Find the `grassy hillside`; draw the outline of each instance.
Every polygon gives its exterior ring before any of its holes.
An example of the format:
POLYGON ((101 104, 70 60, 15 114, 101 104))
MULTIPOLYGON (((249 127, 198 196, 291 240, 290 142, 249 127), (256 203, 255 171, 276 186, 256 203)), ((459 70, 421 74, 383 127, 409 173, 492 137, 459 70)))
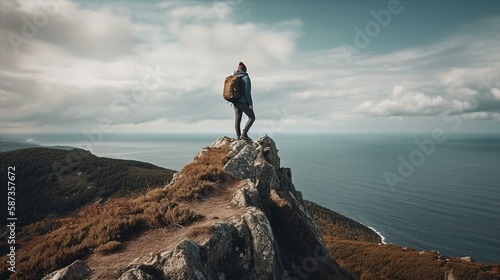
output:
MULTIPOLYGON (((154 187, 168 183, 172 178, 174 171, 162 168, 146 163, 128 160, 121 160, 97 157, 89 152, 81 149, 65 150, 42 148, 31 148, 0 153, 0 179, 3 184, 7 185, 8 167, 15 167, 15 180, 16 216, 18 220, 18 225, 25 225, 50 216, 60 216, 65 215, 83 206, 103 198, 120 197, 144 192, 148 187, 154 187)), ((5 199, 0 204, 0 213, 5 217, 7 208, 5 199)), ((7 197, 7 188, 1 188, 2 197, 7 197)), ((4 219, 0 223, 5 223, 4 219)))
POLYGON ((74 147, 68 146, 63 146, 59 145, 53 146, 41 146, 41 145, 30 142, 26 142, 26 140, 25 139, 21 139, 17 137, 0 137, 0 152, 14 151, 15 150, 31 148, 49 148, 61 150, 70 150, 74 149, 74 147))
MULTIPOLYGON (((0 153, 2 182, 7 182, 6 171, 9 166, 16 166, 16 204, 19 208, 18 217, 33 222, 21 228, 18 236, 17 267, 18 273, 11 275, 11 279, 37 279, 49 272, 69 264, 94 252, 111 253, 120 248, 123 241, 148 229, 189 224, 204 217, 189 208, 185 202, 205 198, 228 182, 229 178, 221 171, 227 160, 228 146, 210 149, 182 169, 182 174, 167 188, 153 188, 163 185, 172 178, 172 171, 141 162, 100 158, 82 150, 67 151, 37 148, 0 153), (101 198, 111 198, 103 203, 93 203, 101 198), (70 212, 75 214, 63 218, 59 216, 70 212)), ((368 228, 344 216, 311 202, 306 202, 306 206, 319 228, 333 258, 356 279, 448 279, 451 274, 457 279, 500 279, 500 266, 465 261, 460 259, 443 256, 436 252, 422 252, 394 245, 381 245, 379 236, 368 228)), ((0 279, 7 278, 5 246, 0 246, 0 279)), ((5 200, 1 202, 2 211, 6 209, 5 200)))
POLYGON ((413 249, 394 245, 384 245, 380 243, 380 237, 366 227, 346 217, 308 201, 307 206, 322 234, 332 257, 355 278, 364 280, 397 279, 416 279, 437 280, 448 279, 477 280, 500 279, 500 265, 493 265, 466 261, 461 259, 444 256, 434 251, 417 251, 413 249))
POLYGON ((306 207, 313 217, 318 227, 319 227, 323 236, 333 236, 341 239, 357 241, 363 241, 379 243, 381 242, 381 237, 369 228, 351 219, 312 202, 308 201, 305 201, 306 207))
MULTIPOLYGON (((161 228, 173 225, 187 225, 203 217, 190 209, 185 202, 191 200, 202 199, 219 189, 229 178, 222 172, 222 168, 227 161, 228 146, 211 149, 183 168, 181 176, 175 179, 169 187, 152 189, 143 194, 130 197, 116 197, 102 203, 94 203, 83 208, 74 215, 64 218, 43 220, 23 227, 16 243, 18 247, 16 273, 10 274, 5 268, 7 264, 7 257, 4 251, 0 257, 0 279, 39 279, 44 275, 54 270, 65 266, 94 252, 105 254, 111 253, 119 249, 123 241, 148 229, 161 228)), ((54 154, 54 150, 42 150, 36 149, 8 155, 11 162, 19 162, 21 156, 28 156, 33 160, 22 168, 36 172, 17 173, 19 184, 27 184, 25 177, 35 180, 40 176, 39 184, 30 185, 31 188, 44 188, 37 193, 41 197, 49 198, 44 192, 59 195, 60 200, 71 194, 64 186, 86 198, 88 190, 80 192, 76 185, 80 183, 85 187, 91 180, 101 189, 100 196, 93 196, 94 199, 101 196, 118 196, 139 191, 139 184, 144 190, 146 183, 146 177, 151 186, 162 183, 166 170, 157 168, 148 164, 131 161, 121 161, 99 158, 83 151, 77 151, 82 158, 82 163, 71 172, 64 176, 63 182, 68 181, 73 184, 57 186, 60 190, 55 192, 40 182, 53 182, 45 178, 56 175, 44 175, 49 169, 37 170, 45 166, 40 162, 51 162, 55 156, 58 160, 66 154, 54 154), (131 185, 138 185, 132 189, 131 185)), ((68 204, 65 209, 70 210, 72 205, 68 204)), ((17 169, 22 165, 16 164, 17 169)), ((7 158, 5 154, 2 159, 7 158)))

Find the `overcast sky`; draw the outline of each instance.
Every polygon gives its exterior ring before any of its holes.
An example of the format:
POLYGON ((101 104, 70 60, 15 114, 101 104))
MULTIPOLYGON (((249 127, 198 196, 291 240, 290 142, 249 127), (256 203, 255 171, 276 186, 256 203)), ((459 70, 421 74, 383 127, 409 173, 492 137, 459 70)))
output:
POLYGON ((437 128, 459 132, 500 132, 500 1, 487 0, 477 1, 376 0, 286 1, 73 1, 59 0, 27 1, 1 0, 1 41, 0 74, 1 132, 80 132, 84 131, 121 132, 217 132, 228 134, 233 133, 233 109, 222 98, 223 81, 242 60, 247 66, 252 82, 252 92, 257 119, 252 130, 255 135, 276 132, 430 132, 437 128))

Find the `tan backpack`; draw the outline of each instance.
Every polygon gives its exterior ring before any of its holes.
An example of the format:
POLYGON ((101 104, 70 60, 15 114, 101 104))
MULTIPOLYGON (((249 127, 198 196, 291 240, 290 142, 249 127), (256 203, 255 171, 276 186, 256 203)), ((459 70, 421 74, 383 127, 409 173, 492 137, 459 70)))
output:
POLYGON ((240 98, 242 94, 242 92, 241 87, 242 89, 241 81, 242 75, 230 75, 225 78, 224 86, 223 91, 223 98, 228 101, 233 102, 234 102, 240 98))

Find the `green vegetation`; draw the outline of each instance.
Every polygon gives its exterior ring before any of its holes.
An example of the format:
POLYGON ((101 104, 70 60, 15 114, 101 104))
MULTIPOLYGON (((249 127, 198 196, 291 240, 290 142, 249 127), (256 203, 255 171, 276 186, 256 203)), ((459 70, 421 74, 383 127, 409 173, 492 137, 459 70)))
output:
MULTIPOLYGON (((67 150, 62 150, 43 148, 31 148, 0 153, 0 170, 2 182, 7 182, 7 170, 9 166, 16 166, 16 215, 21 226, 43 219, 48 216, 62 216, 70 213, 88 204, 104 198, 129 196, 145 192, 148 187, 152 188, 166 185, 172 178, 174 171, 162 168, 146 163, 136 161, 105 158, 98 157, 87 151, 79 149, 67 150)), ((3 207, 7 201, 0 201, 0 212, 5 216, 7 207, 3 207)), ((6 188, 2 188, 2 197, 6 197, 6 188)))
POLYGON ((369 228, 351 219, 312 202, 308 201, 305 201, 305 205, 310 214, 313 216, 317 225, 321 230, 322 235, 331 236, 343 239, 349 240, 381 243, 381 237, 369 228))
MULTIPOLYGON (((228 146, 209 149, 182 170, 180 177, 167 187, 153 189, 144 194, 133 197, 112 198, 103 203, 95 203, 82 208, 77 214, 70 217, 54 219, 48 219, 26 226, 21 230, 25 233, 20 237, 18 251, 16 257, 17 264, 15 273, 11 275, 9 279, 38 279, 52 271, 70 264, 77 259, 83 258, 93 252, 107 254, 119 250, 123 241, 148 229, 166 227, 172 225, 187 225, 204 217, 194 212, 185 204, 186 200, 199 199, 222 187, 228 177, 223 173, 222 169, 227 160, 228 146)), ((121 169, 116 167, 116 161, 109 161, 105 159, 93 166, 108 176, 115 176, 111 172, 121 172, 122 176, 127 176, 133 181, 135 173, 138 182, 147 183, 141 180, 145 177, 140 168, 150 166, 146 164, 142 166, 136 165, 132 168, 128 168, 128 174, 124 174, 121 169), (105 166, 106 162, 113 165, 105 166)), ((0 259, 3 273, 0 274, 0 279, 5 279, 8 274, 4 268, 7 263, 6 253, 0 259)), ((157 178, 147 177, 150 183, 163 178, 157 175, 157 178)), ((115 195, 129 193, 115 189, 115 195)), ((73 172, 84 172, 83 168, 73 172)), ((96 162, 100 160, 96 157, 92 156, 96 162)), ((47 151, 43 151, 42 155, 47 155, 47 151)), ((99 176, 92 172, 90 176, 99 176)))

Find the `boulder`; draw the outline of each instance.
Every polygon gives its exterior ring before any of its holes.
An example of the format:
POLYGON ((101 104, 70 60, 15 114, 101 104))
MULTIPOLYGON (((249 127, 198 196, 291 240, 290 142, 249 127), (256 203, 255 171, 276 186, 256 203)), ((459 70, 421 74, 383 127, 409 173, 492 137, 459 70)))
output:
POLYGON ((170 254, 165 257, 166 261, 164 262, 163 272, 167 279, 187 279, 200 280, 209 279, 207 273, 204 269, 201 261, 200 246, 193 241, 188 239, 180 242, 170 254))
POLYGON ((136 268, 132 268, 125 272, 118 280, 155 280, 158 279, 154 277, 141 270, 136 268))
POLYGON ((89 267, 85 261, 77 260, 68 266, 61 269, 55 271, 49 274, 42 278, 42 280, 82 280, 89 279, 90 275, 91 275, 91 271, 89 267))
POLYGON ((468 262, 472 262, 472 258, 469 256, 463 256, 465 257, 461 257, 461 260, 468 262))

